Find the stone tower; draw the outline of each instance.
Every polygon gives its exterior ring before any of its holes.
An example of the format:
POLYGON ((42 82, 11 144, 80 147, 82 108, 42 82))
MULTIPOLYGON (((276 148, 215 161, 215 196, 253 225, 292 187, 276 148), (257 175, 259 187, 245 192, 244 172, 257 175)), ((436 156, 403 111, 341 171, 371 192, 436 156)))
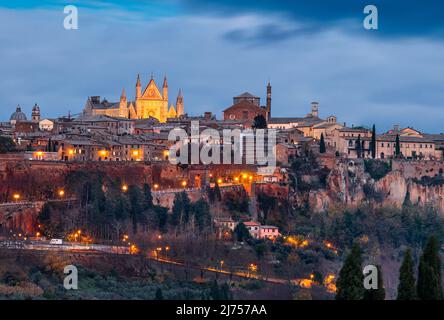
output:
POLYGON ((40 109, 38 105, 37 106, 37 102, 32 109, 32 121, 35 122, 39 122, 40 120, 40 109))
POLYGON ((128 114, 128 109, 126 93, 125 89, 123 88, 120 99, 119 108, 119 116, 122 117, 128 117, 129 113, 128 114))
POLYGON ((267 97, 266 102, 267 118, 267 122, 271 117, 271 103, 272 99, 271 96, 272 88, 270 82, 268 82, 267 87, 267 97))
POLYGON ((180 88, 179 91, 176 101, 176 104, 177 116, 180 116, 184 114, 184 109, 183 98, 182 91, 180 88))
POLYGON ((312 102, 311 105, 312 106, 311 111, 311 115, 314 117, 318 117, 318 115, 319 103, 317 102, 312 102))

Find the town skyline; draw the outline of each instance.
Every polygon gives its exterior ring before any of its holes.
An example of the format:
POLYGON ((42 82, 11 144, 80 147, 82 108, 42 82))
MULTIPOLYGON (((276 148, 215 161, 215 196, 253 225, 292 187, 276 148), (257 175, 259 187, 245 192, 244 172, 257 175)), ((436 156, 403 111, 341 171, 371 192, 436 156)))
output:
MULTIPOLYGON (((73 1, 79 8, 79 30, 63 30, 63 5, 58 1, 43 1, 37 4, 19 0, 16 4, 0 4, 0 18, 14 33, 3 33, 2 67, 4 75, 0 89, 0 118, 6 121, 18 103, 27 114, 36 102, 42 107, 42 116, 51 118, 81 112, 88 96, 99 95, 110 100, 117 100, 123 87, 130 90, 134 84, 134 75, 140 73, 145 82, 152 73, 159 83, 166 73, 170 81, 170 92, 176 94, 182 87, 189 115, 199 115, 206 111, 211 111, 221 118, 221 112, 230 105, 231 97, 246 91, 265 98, 264 86, 269 79, 273 86, 273 116, 305 116, 311 101, 320 101, 321 116, 336 115, 340 121, 354 126, 376 124, 379 131, 385 131, 398 124, 402 127, 411 126, 425 132, 441 133, 441 120, 444 116, 442 104, 444 94, 439 85, 444 80, 440 68, 444 51, 439 23, 431 21, 417 26, 415 33, 399 20, 384 20, 388 15, 393 18, 395 5, 378 4, 381 14, 380 29, 374 32, 362 29, 362 7, 353 6, 342 13, 341 6, 333 11, 334 19, 322 19, 322 8, 315 10, 302 4, 286 14, 274 7, 268 8, 260 1, 255 10, 244 4, 237 6, 228 1, 225 18, 215 12, 220 9, 217 2, 204 6, 201 1, 130 2, 123 6, 117 1, 104 1, 95 5, 88 1, 73 1), (393 28, 396 21, 403 27, 393 28), (28 9, 38 10, 38 16, 28 9)), ((441 4, 434 2, 428 7, 421 8, 418 15, 440 10, 441 4)))

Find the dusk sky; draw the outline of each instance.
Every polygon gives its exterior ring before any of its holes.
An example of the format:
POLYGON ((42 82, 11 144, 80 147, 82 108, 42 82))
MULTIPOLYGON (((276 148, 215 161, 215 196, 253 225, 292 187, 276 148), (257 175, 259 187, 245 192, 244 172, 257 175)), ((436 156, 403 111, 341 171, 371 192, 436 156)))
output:
POLYGON ((186 112, 194 116, 210 110, 220 118, 223 110, 232 104, 232 97, 246 91, 260 96, 264 105, 266 84, 269 79, 273 87, 272 116, 303 116, 310 111, 310 101, 319 101, 321 118, 333 114, 348 125, 377 125, 378 131, 389 129, 395 124, 414 127, 426 133, 444 133, 444 2, 440 0, 379 0, 297 1, 241 0, 215 1, 199 0, 93 1, 22 0, 0 1, 0 107, 0 121, 6 121, 19 103, 29 118, 32 107, 36 102, 40 105, 43 117, 54 117, 81 112, 88 96, 99 95, 110 101, 117 101, 124 87, 130 100, 134 99, 136 78, 139 72, 144 86, 152 74, 160 87, 165 73, 169 83, 169 99, 175 101, 178 90, 182 87, 186 112), (63 8, 70 3, 79 8, 79 30, 65 30, 63 8), (379 11, 379 30, 365 30, 363 8, 368 4, 375 4, 379 11))

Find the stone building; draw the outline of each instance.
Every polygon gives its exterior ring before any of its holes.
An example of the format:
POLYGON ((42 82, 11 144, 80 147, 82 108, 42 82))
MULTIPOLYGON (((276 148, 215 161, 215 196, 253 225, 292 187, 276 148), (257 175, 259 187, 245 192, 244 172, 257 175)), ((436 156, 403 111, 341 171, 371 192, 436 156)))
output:
POLYGON ((95 96, 89 97, 85 105, 83 113, 86 115, 104 115, 112 117, 119 117, 133 119, 141 119, 154 118, 163 123, 169 118, 181 117, 184 113, 184 103, 181 89, 176 99, 176 106, 169 103, 167 78, 165 77, 163 82, 162 93, 152 77, 143 92, 140 77, 138 75, 136 83, 136 92, 134 101, 128 101, 125 89, 122 90, 119 102, 109 102, 105 99, 101 100, 100 96, 95 96))
POLYGON ((233 105, 229 107, 223 111, 223 119, 227 121, 229 120, 233 121, 237 120, 242 122, 245 127, 251 127, 256 116, 261 115, 268 121, 271 115, 271 85, 269 82, 267 85, 267 95, 266 106, 260 106, 260 98, 251 94, 247 92, 233 98, 233 105))

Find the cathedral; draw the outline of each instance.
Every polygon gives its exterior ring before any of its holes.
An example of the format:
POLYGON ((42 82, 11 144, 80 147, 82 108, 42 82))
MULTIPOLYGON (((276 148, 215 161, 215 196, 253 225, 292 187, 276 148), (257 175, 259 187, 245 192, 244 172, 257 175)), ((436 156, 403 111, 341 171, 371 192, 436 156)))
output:
POLYGON ((123 89, 119 102, 108 102, 106 99, 100 100, 100 96, 95 96, 89 97, 83 111, 84 115, 104 115, 112 117, 122 117, 132 119, 144 119, 152 117, 157 119, 163 123, 169 118, 176 118, 184 114, 183 96, 180 89, 176 101, 176 106, 169 104, 168 93, 168 85, 166 76, 164 79, 161 93, 152 76, 143 92, 140 77, 138 74, 136 85, 136 90, 135 101, 128 101, 125 90, 123 89))

